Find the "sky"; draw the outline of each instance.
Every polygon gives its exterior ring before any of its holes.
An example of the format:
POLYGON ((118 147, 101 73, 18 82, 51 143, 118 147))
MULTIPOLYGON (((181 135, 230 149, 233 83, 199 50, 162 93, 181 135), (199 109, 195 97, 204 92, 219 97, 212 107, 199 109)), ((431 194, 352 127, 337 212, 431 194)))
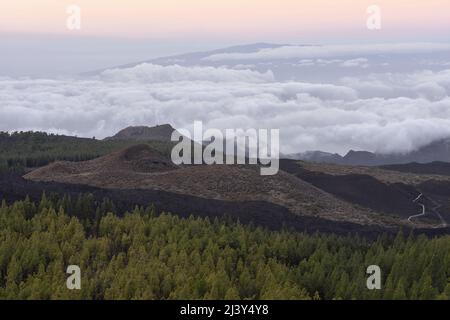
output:
POLYGON ((447 41, 450 30, 450 0, 377 0, 313 0, 154 0, 16 0, 0 2, 0 51, 2 55, 0 62, 0 75, 29 75, 33 76, 70 74, 168 55, 223 47, 235 44, 258 42, 293 43, 299 44, 306 43, 360 43, 438 41, 447 41), (382 29, 374 31, 366 28, 367 8, 374 3, 381 8, 382 29), (81 10, 81 30, 70 30, 65 26, 69 15, 66 11, 69 5, 77 5, 81 10))
POLYGON ((81 34, 86 35, 155 38, 178 37, 187 37, 192 39, 209 38, 221 36, 242 40, 276 35, 278 39, 304 36, 308 37, 327 38, 330 34, 350 38, 369 34, 365 32, 366 10, 368 6, 375 4, 381 8, 383 13, 384 27, 393 38, 401 35, 408 36, 411 32, 425 34, 436 32, 437 37, 446 35, 450 24, 448 17, 450 10, 450 0, 361 0, 317 0, 313 1, 299 0, 188 0, 154 0, 148 1, 132 0, 16 0, 4 1, 0 5, 0 28, 5 31, 62 34, 67 33, 64 29, 66 17, 66 9, 69 4, 76 4, 81 8, 83 17, 81 34))
POLYGON ((351 149, 384 153, 412 151, 438 139, 450 137, 450 0, 330 0, 148 0, 17 0, 0 2, 0 131, 31 130, 101 138, 111 135, 127 126, 169 123, 176 128, 187 128, 199 119, 206 128, 280 128, 281 152, 286 153, 320 150, 344 154, 351 149), (77 4, 81 10, 81 30, 68 30, 66 6, 77 4), (367 29, 367 8, 374 3, 381 9, 381 30, 367 29), (259 42, 267 43, 249 45, 183 56, 167 56, 259 42), (130 64, 125 69, 116 66, 130 64))

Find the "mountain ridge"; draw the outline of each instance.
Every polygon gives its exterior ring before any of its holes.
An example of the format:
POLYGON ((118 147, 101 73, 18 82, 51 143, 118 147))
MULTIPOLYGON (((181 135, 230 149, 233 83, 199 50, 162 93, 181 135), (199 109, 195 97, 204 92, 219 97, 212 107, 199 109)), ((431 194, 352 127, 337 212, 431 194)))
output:
POLYGON ((444 138, 432 142, 416 150, 406 153, 401 154, 399 153, 383 154, 369 151, 360 151, 350 150, 343 156, 336 153, 332 153, 321 151, 309 151, 301 153, 289 154, 284 157, 288 159, 301 160, 322 163, 326 163, 346 165, 367 166, 376 166, 400 164, 415 163, 421 164, 435 162, 450 162, 450 138, 444 138))
POLYGON ((170 142, 172 133, 176 130, 169 124, 160 124, 162 125, 150 126, 143 126, 145 125, 137 126, 129 126, 121 130, 114 135, 110 137, 105 138, 104 140, 125 140, 148 141, 153 141, 170 142))
POLYGON ((98 75, 104 71, 112 69, 123 69, 132 68, 138 65, 148 63, 152 64, 165 65, 172 64, 175 62, 183 62, 191 60, 200 60, 211 55, 226 53, 248 53, 255 52, 262 49, 276 48, 286 46, 296 46, 292 44, 280 44, 260 42, 256 42, 256 43, 237 45, 211 50, 191 52, 166 56, 135 62, 125 64, 86 72, 85 72, 80 75, 91 76, 98 75))

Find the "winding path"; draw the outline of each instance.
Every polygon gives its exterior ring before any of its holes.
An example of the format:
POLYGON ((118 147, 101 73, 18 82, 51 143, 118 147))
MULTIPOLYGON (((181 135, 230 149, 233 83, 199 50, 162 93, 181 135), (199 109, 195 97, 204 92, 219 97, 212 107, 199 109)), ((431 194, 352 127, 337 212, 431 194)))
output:
MULTIPOLYGON (((422 207, 422 213, 410 216, 408 219, 408 221, 413 224, 415 223, 411 220, 414 218, 418 218, 426 215, 426 208, 424 204, 417 201, 424 197, 422 193, 420 193, 419 196, 414 199, 413 202, 416 203, 422 207)), ((437 215, 441 222, 441 225, 434 227, 437 228, 441 227, 445 227, 447 226, 447 222, 445 220, 437 210, 442 206, 434 201, 433 199, 429 198, 428 198, 430 202, 432 202, 435 206, 430 210, 437 215)))
POLYGON ((436 228, 441 227, 447 227, 447 222, 445 220, 438 211, 439 208, 443 206, 437 203, 433 200, 430 197, 430 201, 436 206, 432 208, 432 210, 439 218, 441 222, 441 224, 440 226, 436 226, 436 228))
MULTIPOLYGON (((411 219, 420 217, 425 215, 426 213, 426 209, 424 204, 420 203, 418 203, 422 208, 422 213, 410 216, 408 219, 409 222, 412 223, 411 219)), ((414 203, 416 203, 422 198, 423 194, 421 192, 418 197, 413 200, 414 203)))

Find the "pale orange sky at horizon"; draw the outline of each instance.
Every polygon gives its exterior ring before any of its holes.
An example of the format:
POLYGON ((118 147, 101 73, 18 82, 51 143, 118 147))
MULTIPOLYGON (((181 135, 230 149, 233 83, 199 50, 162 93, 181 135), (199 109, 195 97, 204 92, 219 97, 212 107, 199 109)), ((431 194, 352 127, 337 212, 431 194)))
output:
POLYGON ((382 29, 380 33, 388 36, 415 33, 436 33, 444 35, 450 31, 450 0, 317 0, 313 1, 291 0, 163 0, 144 1, 140 0, 16 0, 0 2, 0 32, 11 32, 57 34, 68 34, 66 23, 67 16, 66 9, 68 5, 74 4, 79 5, 82 11, 82 29, 77 32, 81 35, 98 36, 115 36, 137 38, 154 37, 158 38, 188 36, 193 37, 224 36, 248 38, 265 36, 282 37, 309 35, 349 35, 358 34, 362 35, 366 32, 367 6, 374 4, 379 5, 382 11, 382 29))

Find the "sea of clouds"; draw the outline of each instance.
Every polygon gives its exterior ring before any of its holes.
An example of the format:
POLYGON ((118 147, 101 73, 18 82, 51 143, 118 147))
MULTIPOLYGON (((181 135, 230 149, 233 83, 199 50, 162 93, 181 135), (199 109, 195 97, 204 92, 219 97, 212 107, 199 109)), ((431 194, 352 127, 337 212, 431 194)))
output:
MULTIPOLYGON (((163 66, 148 63, 125 69, 111 69, 91 77, 48 79, 14 78, 0 77, 0 131, 36 130, 81 136, 101 138, 112 135, 122 128, 132 125, 151 125, 169 123, 176 128, 190 128, 195 120, 203 121, 205 127, 224 129, 229 128, 279 128, 283 153, 317 150, 345 153, 350 149, 367 150, 381 152, 407 152, 442 138, 450 137, 450 69, 443 69, 439 71, 423 70, 406 73, 372 73, 356 77, 343 77, 332 83, 313 83, 298 81, 278 81, 271 71, 260 72, 243 68, 234 68, 203 66, 163 66)), ((360 58, 354 61, 347 62, 348 66, 363 68, 368 59, 360 58)))

